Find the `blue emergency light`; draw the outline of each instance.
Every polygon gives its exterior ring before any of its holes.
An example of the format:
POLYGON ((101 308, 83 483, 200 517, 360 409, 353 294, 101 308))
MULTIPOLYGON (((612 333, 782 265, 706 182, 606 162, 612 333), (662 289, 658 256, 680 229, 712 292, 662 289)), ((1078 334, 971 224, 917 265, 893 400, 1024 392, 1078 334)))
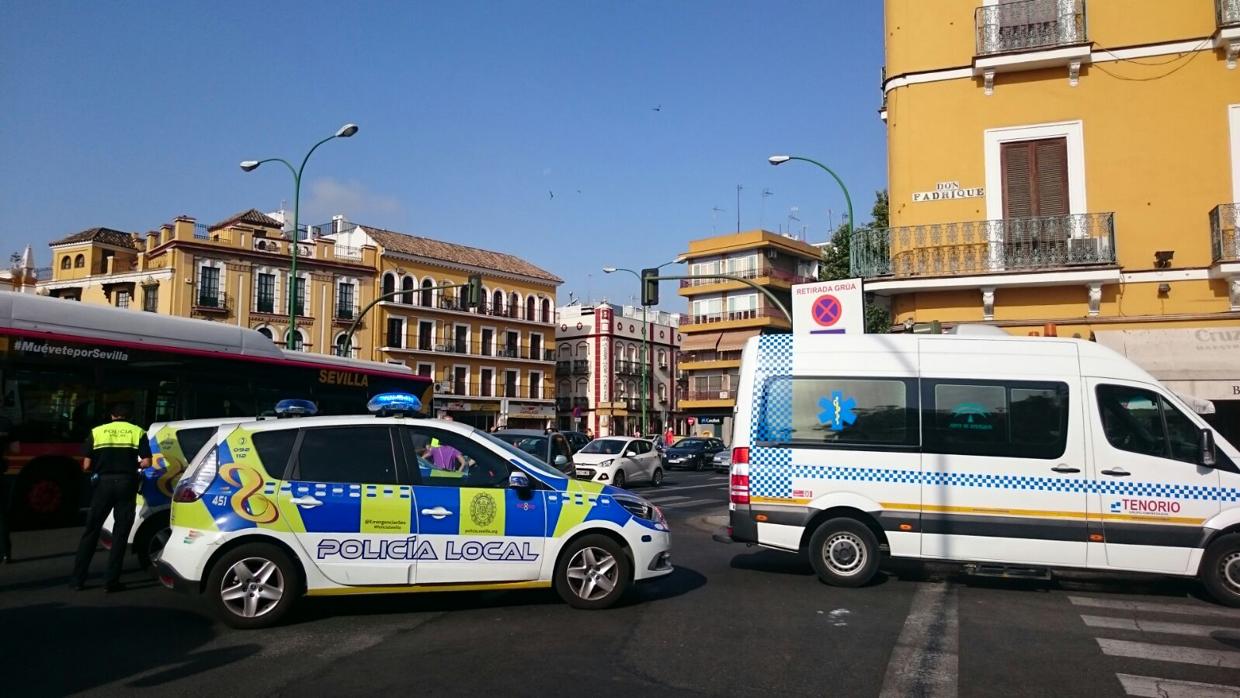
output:
POLYGON ((422 410, 422 404, 418 398, 412 394, 396 392, 378 394, 371 398, 367 404, 368 411, 380 417, 419 414, 422 410))
POLYGON ((304 399, 285 399, 277 402, 274 410, 277 418, 302 417, 314 416, 318 410, 317 406, 314 402, 304 399))

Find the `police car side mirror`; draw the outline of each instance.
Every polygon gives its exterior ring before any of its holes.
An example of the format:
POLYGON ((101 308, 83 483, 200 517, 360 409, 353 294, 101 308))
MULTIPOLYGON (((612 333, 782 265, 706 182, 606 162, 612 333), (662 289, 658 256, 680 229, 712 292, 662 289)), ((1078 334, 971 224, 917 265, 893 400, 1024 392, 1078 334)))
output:
POLYGON ((523 472, 518 471, 510 474, 508 481, 508 487, 512 489, 527 490, 530 488, 530 482, 528 476, 523 472))
POLYGON ((1199 461, 1200 465, 1207 467, 1213 467, 1217 464, 1217 459, 1212 430, 1204 429, 1200 431, 1200 446, 1199 461))
POLYGON ((561 469, 567 465, 569 461, 567 457, 563 455, 556 455, 553 461, 554 466, 561 469))

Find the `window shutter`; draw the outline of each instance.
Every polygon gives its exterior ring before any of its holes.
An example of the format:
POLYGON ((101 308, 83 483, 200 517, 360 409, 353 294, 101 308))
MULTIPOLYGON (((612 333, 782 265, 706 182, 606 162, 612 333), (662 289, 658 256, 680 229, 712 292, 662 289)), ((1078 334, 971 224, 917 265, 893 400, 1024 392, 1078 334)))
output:
POLYGON ((1004 219, 1029 217, 1035 215, 1031 176, 1032 166, 1029 142, 1002 143, 1001 158, 1001 165, 1003 172, 1003 185, 1004 219))
POLYGON ((1034 161, 1035 183, 1037 194, 1035 215, 1044 216, 1061 216, 1069 214, 1066 151, 1066 139, 1058 138, 1032 142, 1034 153, 1034 161))

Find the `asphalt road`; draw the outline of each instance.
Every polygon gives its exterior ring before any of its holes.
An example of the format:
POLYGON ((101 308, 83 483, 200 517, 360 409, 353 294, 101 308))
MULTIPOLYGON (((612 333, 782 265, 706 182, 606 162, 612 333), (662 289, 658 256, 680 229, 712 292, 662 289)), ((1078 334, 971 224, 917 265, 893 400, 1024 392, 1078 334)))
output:
POLYGON ((726 476, 709 473, 674 473, 660 492, 637 488, 665 506, 675 534, 675 574, 636 588, 621 607, 601 612, 572 611, 550 591, 467 593, 306 600, 283 627, 255 632, 234 631, 214 621, 195 600, 165 590, 136 571, 126 573, 131 590, 106 596, 98 586, 105 555, 97 555, 92 589, 75 593, 66 587, 77 528, 16 534, 17 563, 0 567, 0 693, 7 695, 121 694, 140 689, 165 695, 307 695, 397 691, 436 695, 488 692, 505 695, 570 694, 900 696, 1237 696, 1240 692, 1188 684, 1240 687, 1240 612, 1201 601, 1189 582, 1077 577, 1042 583, 979 579, 915 565, 897 565, 866 589, 839 589, 821 585, 798 556, 713 542, 709 534, 725 508, 726 476))

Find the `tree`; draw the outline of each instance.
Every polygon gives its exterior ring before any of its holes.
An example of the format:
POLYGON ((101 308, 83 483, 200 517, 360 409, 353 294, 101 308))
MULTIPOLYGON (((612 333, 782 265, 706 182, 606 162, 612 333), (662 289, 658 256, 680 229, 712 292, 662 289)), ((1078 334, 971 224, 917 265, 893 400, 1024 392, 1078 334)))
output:
MULTIPOLYGON (((867 254, 887 258, 887 247, 885 238, 882 234, 889 226, 889 203, 887 190, 876 191, 870 222, 856 228, 855 235, 849 235, 849 223, 842 223, 833 234, 830 241, 823 249, 823 257, 820 263, 819 279, 823 281, 853 278, 850 262, 852 245, 856 240, 867 246, 867 254)), ((867 333, 887 333, 890 329, 890 313, 885 307, 872 302, 865 302, 865 324, 867 333)))

